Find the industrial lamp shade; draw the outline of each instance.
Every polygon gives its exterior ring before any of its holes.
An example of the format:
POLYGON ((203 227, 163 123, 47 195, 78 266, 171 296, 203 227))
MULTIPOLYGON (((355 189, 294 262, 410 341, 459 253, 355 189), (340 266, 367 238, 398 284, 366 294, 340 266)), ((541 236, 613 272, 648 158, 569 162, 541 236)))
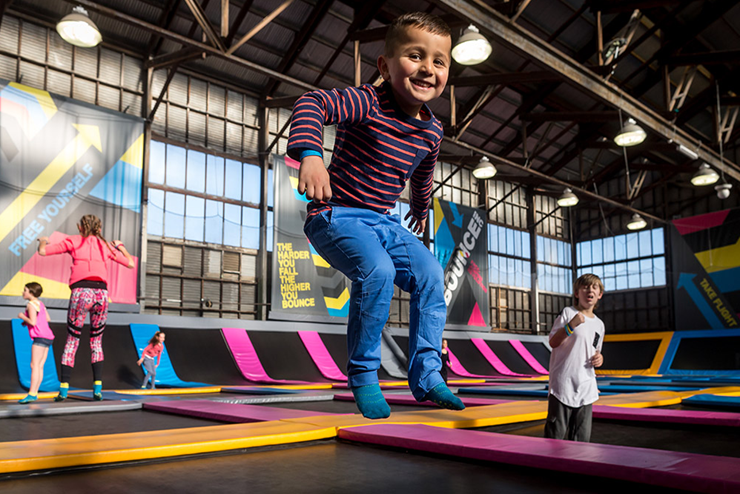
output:
POLYGON ((497 172, 497 170, 493 164, 489 160, 486 156, 483 156, 472 172, 475 178, 481 180, 489 179, 495 176, 497 172))
POLYGON ((646 137, 646 133, 636 122, 636 121, 630 118, 621 129, 614 139, 614 142, 618 145, 624 147, 634 146, 643 142, 646 137))
POLYGON ((78 6, 74 8, 72 12, 60 20, 56 27, 58 34, 67 42, 75 46, 87 48, 97 46, 102 40, 102 35, 93 21, 88 17, 87 12, 83 7, 78 6))
POLYGON ((723 183, 715 186, 715 189, 717 193, 718 198, 723 200, 724 199, 728 198, 731 192, 732 184, 728 183, 723 183))
POLYGON ((574 194, 570 188, 566 188, 563 193, 558 200, 557 203, 560 207, 571 207, 577 205, 579 201, 578 197, 574 194))
POLYGON ((691 179, 691 183, 695 186, 702 186, 711 185, 715 183, 719 180, 719 176, 717 172, 713 169, 706 163, 703 163, 698 170, 691 179))
POLYGON ((641 230, 647 226, 647 222, 637 213, 634 213, 629 223, 627 224, 627 228, 632 231, 637 230, 641 230))
POLYGON ((451 55, 456 62, 462 65, 475 65, 483 62, 489 57, 492 51, 492 47, 488 40, 480 34, 478 29, 471 24, 464 32, 452 50, 451 55))

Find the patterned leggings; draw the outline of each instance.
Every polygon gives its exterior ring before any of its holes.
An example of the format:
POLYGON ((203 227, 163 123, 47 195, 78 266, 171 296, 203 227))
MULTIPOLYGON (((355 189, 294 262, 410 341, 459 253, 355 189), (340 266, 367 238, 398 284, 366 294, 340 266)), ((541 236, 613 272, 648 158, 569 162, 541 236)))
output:
POLYGON ((68 382, 71 371, 75 364, 75 356, 79 345, 81 333, 88 313, 90 313, 91 325, 90 337, 91 359, 93 366, 94 380, 102 380, 102 363, 104 359, 102 344, 103 334, 106 326, 108 311, 108 290, 87 288, 76 288, 72 290, 69 304, 67 325, 68 335, 61 361, 62 382, 68 382))

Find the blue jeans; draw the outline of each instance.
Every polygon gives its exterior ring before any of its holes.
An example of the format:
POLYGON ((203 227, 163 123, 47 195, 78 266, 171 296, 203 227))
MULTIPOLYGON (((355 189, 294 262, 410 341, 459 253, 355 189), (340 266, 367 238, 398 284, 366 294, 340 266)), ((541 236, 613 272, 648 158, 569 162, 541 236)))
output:
POLYGON ((142 383, 142 387, 145 387, 151 378, 151 389, 156 389, 155 378, 156 380, 156 362, 154 358, 144 357, 143 364, 144 369, 146 369, 146 374, 142 383))
POLYGON ((381 334, 388 318, 395 284, 410 294, 409 360, 408 379, 410 388, 416 400, 421 400, 435 386, 444 381, 439 372, 441 365, 441 341, 446 319, 446 309, 442 267, 426 246, 403 227, 398 216, 385 215, 369 210, 345 207, 335 207, 307 219, 304 231, 315 249, 330 265, 345 274, 352 282, 347 336, 349 359, 347 366, 349 385, 355 387, 378 383, 377 371, 381 362, 381 334))

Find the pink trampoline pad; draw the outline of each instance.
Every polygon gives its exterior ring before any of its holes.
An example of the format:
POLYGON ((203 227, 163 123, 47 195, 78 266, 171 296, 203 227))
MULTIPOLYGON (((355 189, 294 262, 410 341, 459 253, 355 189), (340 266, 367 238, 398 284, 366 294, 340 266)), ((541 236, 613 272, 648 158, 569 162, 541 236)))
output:
MULTIPOLYGON (((439 406, 429 401, 421 402, 417 402, 415 398, 409 394, 387 394, 383 396, 389 404, 438 407, 439 406)), ((466 406, 480 406, 501 404, 510 402, 510 400, 484 399, 482 398, 460 398, 466 406)), ((335 394, 333 399, 343 401, 354 401, 354 396, 350 393, 342 393, 340 394, 335 394)))
POLYGON ((421 425, 405 425, 380 424, 368 426, 340 429, 337 437, 347 440, 474 459, 578 474, 611 478, 678 489, 712 493, 740 492, 740 459, 734 458, 620 446, 607 445, 454 429, 450 429, 421 425))
POLYGON ((148 410, 202 418, 233 423, 245 423, 300 418, 323 415, 339 415, 336 414, 252 405, 224 403, 207 400, 179 400, 165 402, 145 403, 144 408, 148 410))
POLYGON ((598 419, 632 421, 671 423, 734 427, 740 427, 740 413, 663 409, 652 409, 648 408, 642 409, 597 405, 593 405, 593 416, 598 419))

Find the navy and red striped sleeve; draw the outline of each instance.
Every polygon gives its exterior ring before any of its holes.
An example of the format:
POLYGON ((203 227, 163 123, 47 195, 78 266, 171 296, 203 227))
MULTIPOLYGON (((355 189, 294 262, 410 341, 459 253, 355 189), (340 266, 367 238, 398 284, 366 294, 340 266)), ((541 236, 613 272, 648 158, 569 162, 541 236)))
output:
POLYGON ((428 215, 428 211, 433 185, 433 178, 437 160, 439 154, 441 139, 428 155, 427 155, 414 172, 410 179, 410 206, 413 216, 420 220, 426 219, 428 215))
POLYGON ((371 85, 364 85, 359 87, 349 87, 343 90, 334 89, 330 90, 319 90, 307 93, 300 97, 294 106, 287 152, 292 159, 300 160, 301 151, 308 149, 323 153, 323 126, 328 125, 344 124, 355 125, 364 121, 376 103, 377 97, 371 85))

